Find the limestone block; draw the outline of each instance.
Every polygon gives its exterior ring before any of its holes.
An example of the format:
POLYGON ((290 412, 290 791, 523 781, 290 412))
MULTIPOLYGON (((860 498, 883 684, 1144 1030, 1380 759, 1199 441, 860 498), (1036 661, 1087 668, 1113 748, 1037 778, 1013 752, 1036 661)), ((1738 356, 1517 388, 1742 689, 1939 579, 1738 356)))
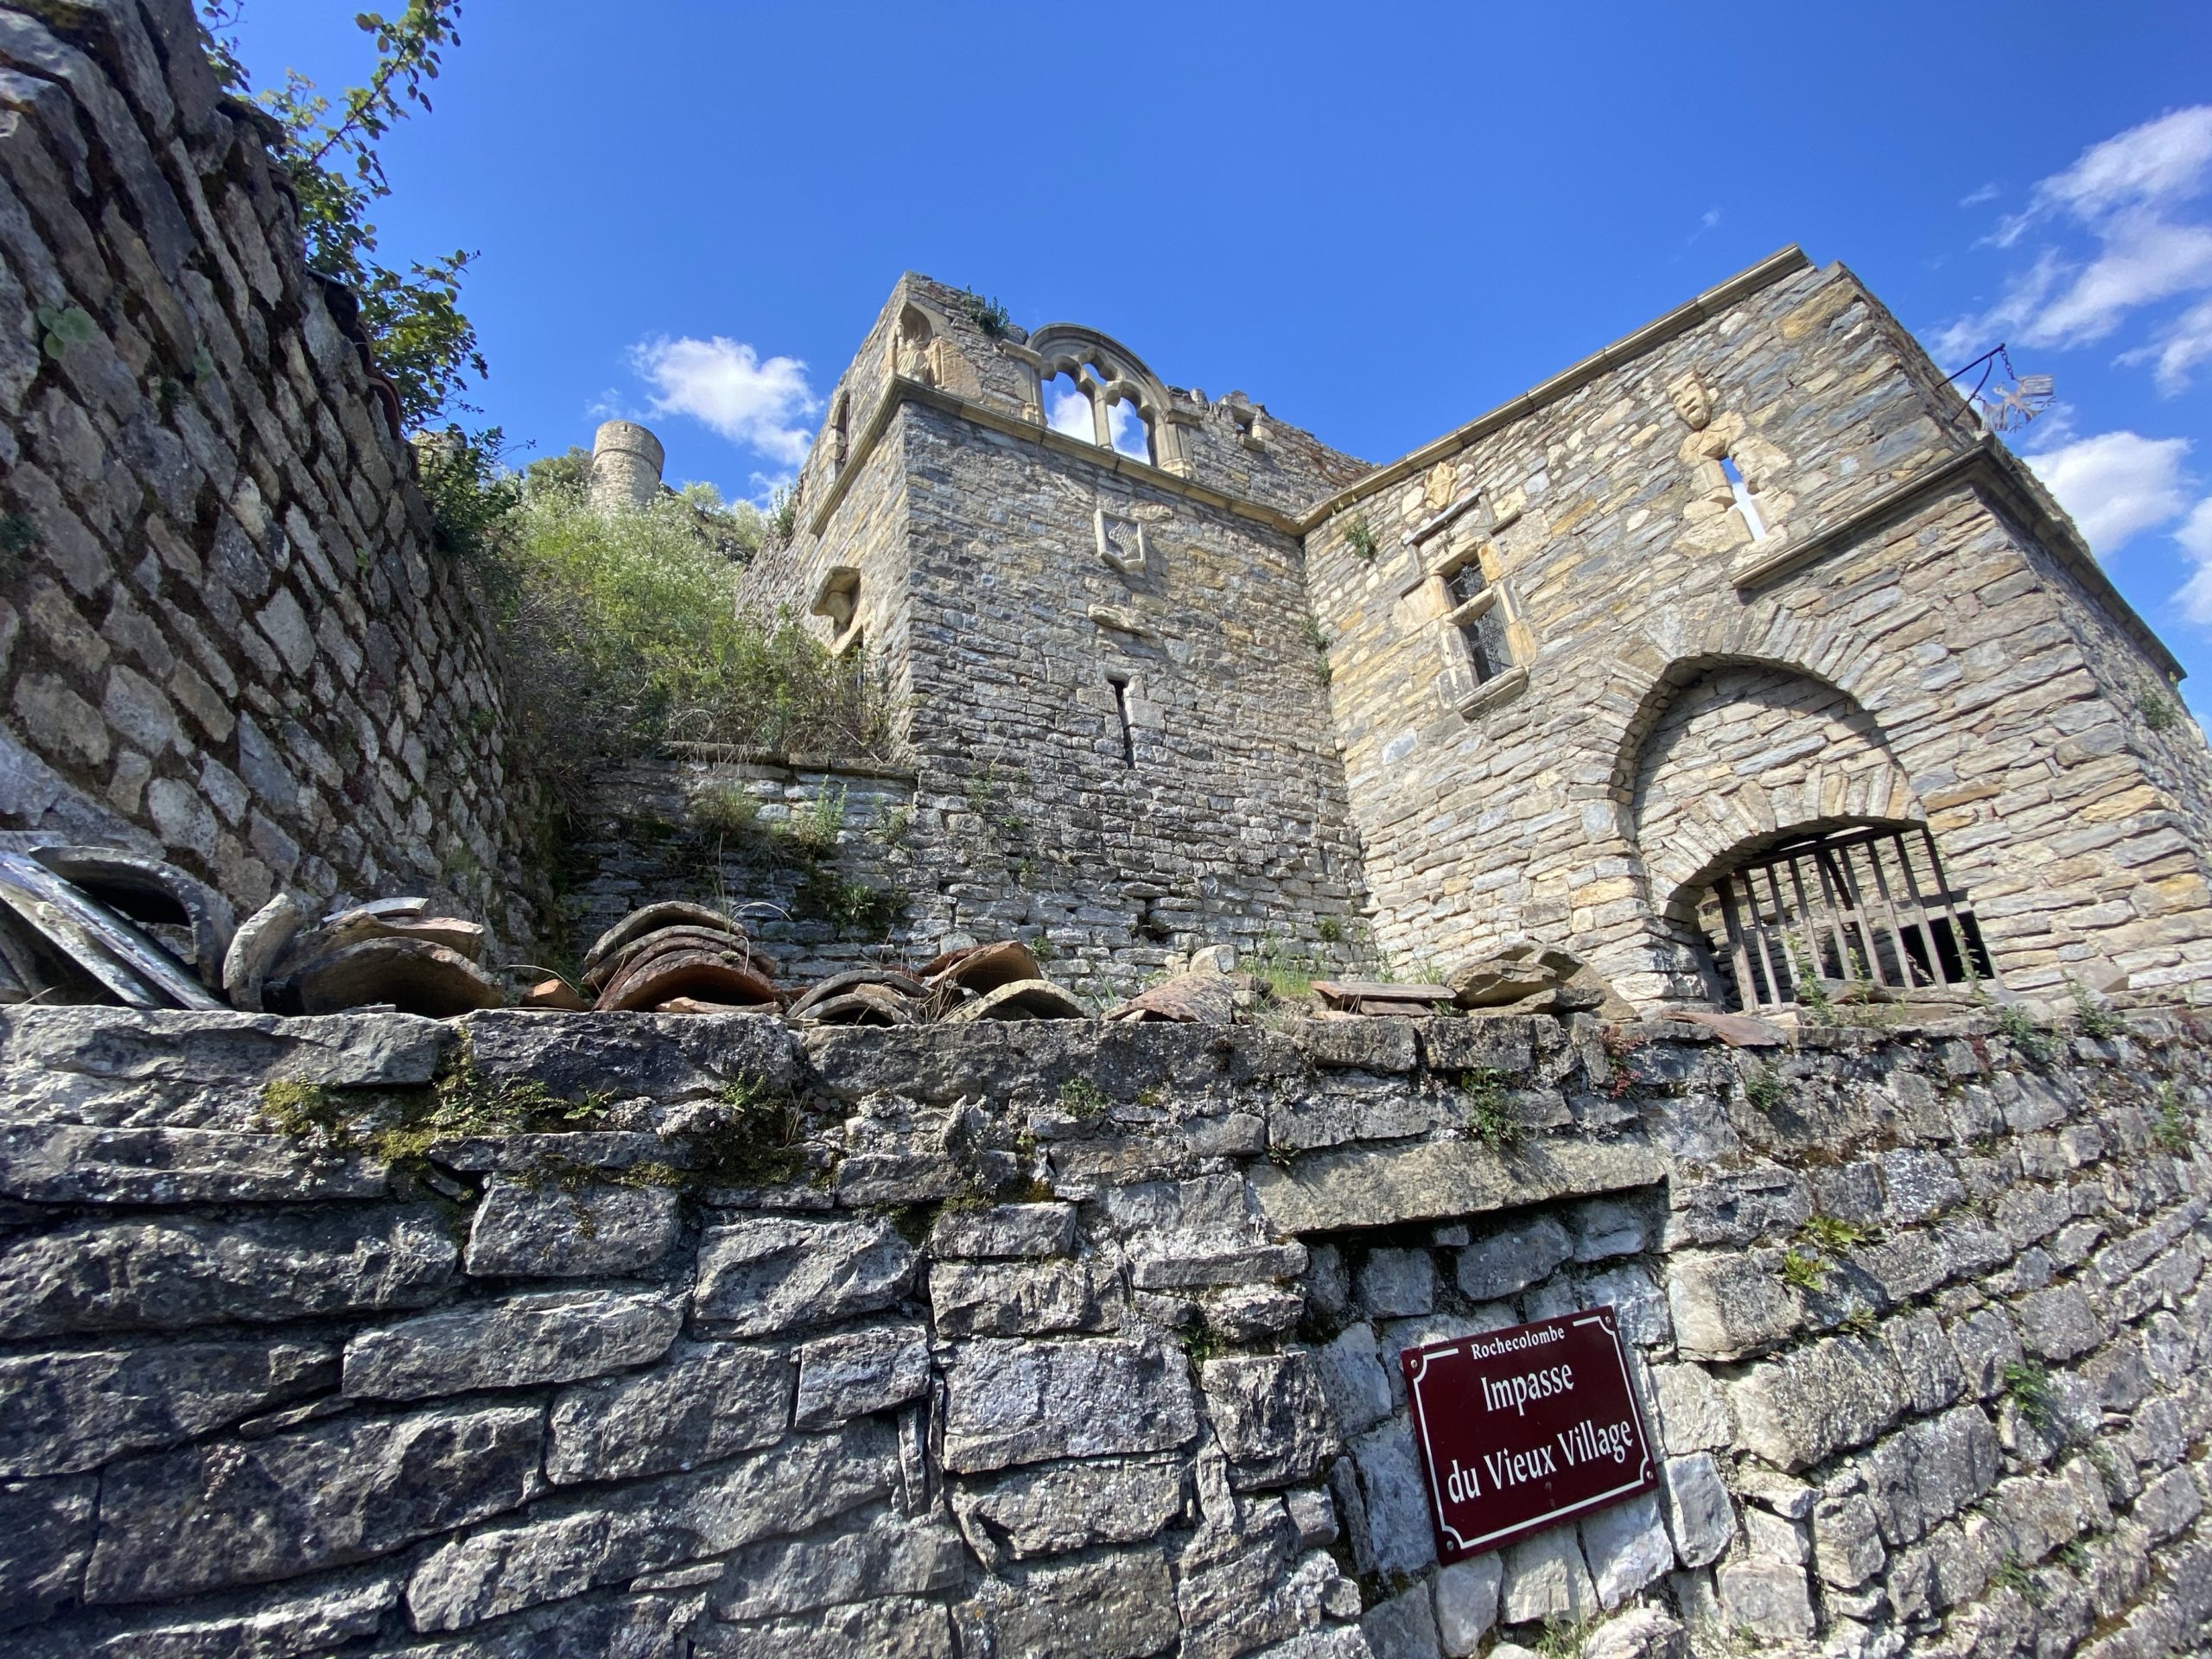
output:
POLYGON ((1316 1374, 1341 1433, 1348 1437, 1359 1434, 1390 1414, 1394 1393, 1371 1325, 1357 1324, 1346 1327, 1336 1338, 1313 1352, 1316 1374))
POLYGON ((633 1273, 655 1266, 671 1248, 680 1230, 679 1196, 672 1187, 598 1182, 573 1189, 502 1177, 487 1182, 474 1217, 464 1261, 465 1271, 479 1276, 577 1276, 633 1273))
POLYGON ((944 1364, 947 1394, 944 1433, 943 1465, 952 1473, 969 1473, 1046 1459, 1148 1452, 1183 1446, 1198 1431, 1197 1405, 1182 1357, 1149 1335, 1135 1338, 1081 1338, 1051 1342, 985 1338, 955 1348, 944 1364))
POLYGON ((1069 1260, 1002 1262, 938 1262, 929 1269, 929 1288, 938 1338, 954 1339, 974 1336, 1012 1336, 1099 1329, 1111 1322, 1099 1300, 1091 1263, 1069 1260))
POLYGON ((103 1530, 86 1571, 86 1598, 91 1603, 151 1600, 316 1570, 368 1558, 519 1505, 537 1485, 543 1408, 446 1407, 400 1416, 348 1419, 262 1440, 203 1445, 125 1461, 103 1473, 103 1530))
POLYGON ((1815 1635, 1815 1623, 1805 1573, 1802 1568, 1770 1563, 1737 1562, 1722 1566, 1716 1573, 1719 1599, 1728 1629, 1745 1630, 1756 1637, 1777 1640, 1806 1639, 1815 1635))
POLYGON ((1508 1547, 1503 1553, 1502 1618, 1506 1624, 1557 1621, 1580 1624, 1595 1618, 1599 1610, 1596 1592, 1579 1547, 1574 1527, 1563 1525, 1508 1547))
POLYGON ((1363 1518, 1364 1545, 1377 1573, 1416 1573, 1434 1560, 1434 1541, 1428 1517, 1424 1480, 1414 1452, 1409 1426, 1399 1417, 1354 1440, 1350 1449, 1358 1473, 1363 1513, 1347 1516, 1357 1528, 1363 1518))
POLYGON ((1472 1142, 1443 1142, 1309 1154, 1285 1171, 1270 1165, 1252 1166, 1247 1176, 1258 1205, 1276 1232, 1290 1234, 1374 1227, 1471 1215, 1573 1195, 1609 1192, 1656 1183, 1667 1173, 1663 1154, 1641 1146, 1557 1141, 1524 1145, 1510 1160, 1472 1142))
POLYGON ((1286 1511, 1297 1535, 1298 1547, 1301 1549, 1321 1548, 1335 1541, 1340 1532, 1332 1501, 1325 1489, 1315 1488, 1285 1493, 1286 1511))
POLYGON ((794 1421, 800 1429, 820 1428, 904 1403, 927 1392, 930 1376, 928 1338, 922 1327, 901 1325, 832 1335, 801 1345, 796 1351, 799 1370, 794 1421))
POLYGON ((2018 1322, 2023 1343, 2030 1351, 2048 1360, 2067 1360, 2091 1350, 2102 1339, 2103 1328, 2082 1289, 2075 1284, 2056 1286, 2021 1299, 2012 1309, 2018 1322))
POLYGON ((1206 1361, 1201 1374, 1208 1412, 1223 1450, 1230 1461, 1232 1485, 1242 1491, 1287 1485, 1311 1478, 1344 1448, 1311 1356, 1295 1353, 1287 1355, 1217 1358, 1206 1361))
POLYGON ((1686 1659, 1691 1649, 1682 1624, 1658 1607, 1644 1605, 1604 1624, 1583 1643, 1581 1659, 1686 1659))
POLYGON ((1902 1149, 1883 1154, 1879 1159, 1888 1217, 1892 1224, 1901 1224, 1929 1219, 1965 1201, 1966 1192, 1949 1160, 1940 1154, 1921 1150, 1902 1149))
POLYGON ((1319 1625, 1331 1603, 1349 1599, 1356 1611, 1359 1590, 1325 1554, 1311 1553, 1286 1573, 1282 1545, 1276 1538, 1223 1555, 1195 1541, 1179 1563, 1177 1598, 1182 1631, 1179 1654, 1194 1659, 1228 1659, 1319 1625))
POLYGON ((1590 1262, 1642 1251, 1647 1243, 1647 1230, 1643 1218, 1634 1208, 1614 1200, 1593 1199, 1573 1206, 1568 1215, 1574 1234, 1573 1259, 1579 1262, 1590 1262))
POLYGON ((1961 1363, 1966 1390, 1975 1397, 1986 1399, 2003 1390, 2005 1369, 2020 1362, 2024 1353, 2008 1314, 1998 1307, 1985 1307, 1950 1324, 1946 1333, 1961 1363))
POLYGON ((1455 1276, 1462 1294, 1472 1300, 1487 1301, 1510 1295, 1542 1279, 1573 1255, 1574 1237, 1560 1220, 1546 1216, 1487 1235, 1460 1252, 1455 1276))
POLYGON ((1427 1250, 1379 1248, 1370 1250, 1356 1273, 1356 1287, 1363 1312, 1370 1319, 1387 1319, 1427 1314, 1433 1309, 1436 1284, 1434 1263, 1427 1250))
POLYGON ((1662 1493, 1676 1551, 1685 1567, 1707 1567, 1721 1556, 1736 1535, 1737 1525, 1733 1506, 1716 1459, 1710 1452, 1699 1452, 1688 1457, 1667 1459, 1662 1465, 1662 1493))
POLYGON ((418 1306, 433 1300, 452 1281, 457 1251, 440 1212, 426 1207, 392 1207, 221 1221, 188 1217, 128 1223, 80 1223, 16 1243, 0 1259, 0 1336, 13 1338, 54 1333, 145 1328, 168 1329, 209 1322, 262 1321, 418 1306))
POLYGON ((709 1229, 702 1242, 693 1316, 718 1332, 738 1336, 759 1336, 879 1310, 893 1303, 906 1292, 917 1265, 914 1252, 886 1220, 820 1220, 763 1216, 709 1229))
POLYGON ((1650 1273, 1639 1265, 1624 1264, 1582 1278, 1576 1300, 1580 1306, 1612 1306, 1617 1313, 1620 1333, 1627 1342, 1643 1347, 1669 1343, 1674 1335, 1668 1302, 1650 1273))
POLYGON ((1698 1245, 1739 1245, 1751 1243, 1765 1234, 1794 1231, 1813 1213, 1810 1190, 1803 1177, 1778 1165, 1766 1164, 1669 1185, 1670 1210, 1664 1243, 1669 1250, 1698 1245))
MULTIPOLYGON (((816 1659, 952 1659, 954 1646, 950 1613, 941 1602, 894 1595, 826 1608, 808 1615, 743 1626, 706 1623, 692 1629, 689 1646, 703 1659, 786 1659, 797 1653, 816 1659)), ((660 1629, 643 1639, 649 1642, 666 1633, 668 1621, 663 1619, 660 1629)))
POLYGON ((1649 1372, 1656 1395, 1660 1429, 1667 1451, 1675 1454, 1724 1448, 1732 1442, 1735 1430, 1728 1415, 1725 1392, 1718 1381, 1701 1365, 1682 1363, 1655 1366, 1649 1372))
POLYGON ((1145 1236, 1133 1240, 1129 1247, 1131 1282, 1141 1289, 1167 1289, 1243 1283, 1294 1277, 1303 1270, 1308 1260, 1305 1246, 1294 1241, 1274 1243, 1249 1233, 1198 1232, 1145 1236))
POLYGON ((1861 1492, 1823 1497, 1815 1507, 1810 1523, 1815 1569, 1827 1585, 1841 1589, 1854 1589, 1881 1571, 1887 1559, 1879 1534, 1873 1506, 1861 1492))
POLYGON ((0 1480, 0 1617, 11 1624, 38 1619, 77 1597, 86 1560, 94 1544, 93 1524, 98 1479, 86 1477, 36 1480, 0 1480))
POLYGON ((1154 1536, 1185 1512, 1185 1478, 1179 1462, 1156 1459, 1052 1464, 1014 1470, 986 1484, 966 1481, 955 1484, 950 1502, 963 1533, 988 1567, 1005 1558, 1026 1559, 1066 1553, 1091 1545, 1139 1542, 1154 1536))
POLYGON ((1730 1388, 1730 1402, 1743 1446, 1783 1470, 1794 1471, 1823 1461, 1835 1452, 1868 1442, 1898 1414, 1901 1384, 1879 1344, 1854 1338, 1829 1338, 1800 1348, 1777 1363, 1758 1364, 1730 1388))
POLYGON ((940 1214, 931 1234, 930 1252, 933 1259, 1045 1257, 1071 1254, 1073 1248, 1076 1216, 1074 1205, 1046 1203, 1001 1206, 983 1210, 948 1210, 940 1214))
POLYGON ((959 1582, 965 1560, 958 1532, 941 1519, 908 1520, 892 1513, 879 1513, 863 1522, 844 1524, 804 1540, 773 1540, 748 1546, 732 1557, 709 1605, 715 1618, 734 1621, 768 1618, 891 1595, 924 1595, 959 1582))
POLYGON ((1401 1019, 1381 1017, 1338 1020, 1306 1020, 1294 1027, 1294 1041, 1316 1067, 1363 1070, 1384 1073, 1411 1072, 1418 1064, 1419 1052, 1414 1022, 1401 1019))
POLYGON ((1721 1254, 1695 1253, 1675 1256, 1669 1263, 1668 1297, 1678 1342, 1685 1356, 1707 1359, 1732 1360, 1776 1344, 1794 1332, 1802 1322, 1802 1310, 1781 1276, 1782 1252, 1771 1249, 1721 1254))
POLYGON ((1166 1561, 1156 1548, 1114 1553, 1073 1566, 1029 1569, 1018 1582, 984 1580, 969 1600, 955 1607, 954 1617, 962 1630, 962 1649, 1032 1659, 1077 1651, 1102 1659, 1135 1659, 1160 1651, 1175 1641, 1179 1628, 1176 1600, 1166 1561))
POLYGON ((1447 1659, 1463 1659, 1477 1652, 1482 1641, 1497 1620, 1503 1573, 1501 1558, 1494 1551, 1440 1568, 1432 1583, 1435 1622, 1442 1649, 1447 1659))
POLYGON ((1378 1604, 1362 1616, 1359 1628, 1376 1659, 1435 1659, 1439 1652, 1439 1635, 1427 1586, 1416 1586, 1378 1604))
POLYGON ((1953 1403, 1964 1392, 1966 1378, 1937 1316, 1932 1311, 1923 1310, 1910 1316, 1887 1320, 1878 1329, 1878 1336, 1904 1386, 1904 1406, 1907 1412, 1917 1414, 1933 1414, 1953 1403))
POLYGON ((361 1333, 347 1342, 343 1360, 343 1391, 359 1399, 416 1399, 476 1389, 575 1381, 657 1359, 670 1349, 682 1322, 681 1303, 671 1296, 586 1289, 537 1293, 439 1311, 361 1333))
POLYGON ((834 1433, 801 1436, 729 1464, 551 1505, 540 1503, 529 1516, 446 1541, 425 1557, 409 1580, 407 1599, 411 1620, 419 1630, 452 1630, 703 1556, 722 1554, 764 1538, 799 1534, 887 1495, 896 1483, 899 1460, 895 1434, 880 1420, 863 1420, 834 1433))
POLYGON ((94 1469, 129 1452, 172 1446, 283 1402, 328 1389, 337 1381, 336 1351, 326 1342, 282 1340, 187 1343, 128 1349, 51 1351, 0 1359, 0 1476, 36 1476, 94 1469))
POLYGON ((378 1631, 400 1599, 400 1574, 393 1569, 365 1569, 325 1576, 226 1599, 219 1611, 193 1605, 170 1612, 122 1612, 11 1634, 19 1659, 134 1659, 134 1656, 156 1654, 190 1659, 235 1654, 315 1655, 378 1631))
POLYGON ((721 1343, 678 1343, 653 1370, 629 1376, 591 1381, 563 1390, 552 1403, 545 1466, 550 1479, 563 1484, 658 1474, 710 1462, 779 1440, 788 1427, 792 1363, 779 1352, 721 1343))
POLYGON ((191 1128, 110 1128, 53 1123, 0 1125, 0 1195, 29 1202, 156 1204, 285 1201, 381 1197, 388 1186, 388 1173, 373 1159, 319 1154, 289 1137, 191 1128))
POLYGON ((1232 1285, 1205 1293, 1199 1306, 1209 1330, 1223 1343, 1240 1346, 1266 1344, 1296 1329, 1305 1313, 1305 1298, 1296 1287, 1272 1283, 1232 1285))
POLYGON ((1585 1516, 1580 1527, 1581 1548, 1600 1605, 1610 1611, 1675 1567, 1675 1557, 1656 1495, 1643 1494, 1585 1516))
POLYGON ((753 1016, 703 1019, 682 1015, 571 1016, 517 1009, 493 1009, 471 1014, 455 1024, 467 1033, 476 1064, 486 1074, 534 1081, 561 1099, 578 1099, 594 1092, 666 1100, 712 1095, 726 1078, 745 1077, 772 1090, 791 1088, 799 1081, 800 1055, 797 1036, 779 1020, 753 1016))
POLYGON ((1991 1490, 1998 1477, 2001 1453, 1995 1428, 1979 1406, 1961 1405, 1937 1417, 1914 1422, 1883 1440, 1865 1460, 1867 1494, 1884 1541, 1893 1547, 1917 1540, 1934 1526, 1991 1490))

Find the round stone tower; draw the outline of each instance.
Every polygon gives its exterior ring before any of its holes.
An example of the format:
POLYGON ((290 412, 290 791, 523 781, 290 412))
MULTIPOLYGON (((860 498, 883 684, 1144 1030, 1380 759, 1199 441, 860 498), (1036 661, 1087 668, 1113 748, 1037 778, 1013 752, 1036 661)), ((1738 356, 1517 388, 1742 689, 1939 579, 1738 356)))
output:
POLYGON ((662 444, 647 428, 626 420, 609 420, 598 426, 594 437, 589 489, 592 504, 601 508, 639 508, 649 505, 660 491, 664 454, 662 444))

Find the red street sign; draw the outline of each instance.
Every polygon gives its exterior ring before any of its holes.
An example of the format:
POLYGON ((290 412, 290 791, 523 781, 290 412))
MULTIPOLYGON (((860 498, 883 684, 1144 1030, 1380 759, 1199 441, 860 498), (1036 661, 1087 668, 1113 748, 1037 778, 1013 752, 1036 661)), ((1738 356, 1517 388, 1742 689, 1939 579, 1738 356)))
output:
POLYGON ((1427 1481, 1439 1558, 1447 1563, 1494 1549, 1651 1489, 1658 1483, 1656 1467, 1633 1395, 1614 1309, 1608 1306, 1401 1352, 1416 1445, 1427 1481))

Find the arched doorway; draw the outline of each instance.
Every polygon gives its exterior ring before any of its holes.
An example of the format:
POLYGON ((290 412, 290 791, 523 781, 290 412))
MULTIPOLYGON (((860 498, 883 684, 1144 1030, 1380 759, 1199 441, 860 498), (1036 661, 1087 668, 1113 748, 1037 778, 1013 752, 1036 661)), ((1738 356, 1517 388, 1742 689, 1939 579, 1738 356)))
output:
POLYGON ((1899 995, 1993 978, 1967 897, 1948 877, 1916 791, 1872 715, 1840 688, 1784 664, 1735 660, 1678 664, 1663 700, 1651 703, 1632 768, 1628 813, 1660 950, 1671 957, 1675 994, 1742 1007, 1777 1007, 1817 995, 1812 986, 1899 995))

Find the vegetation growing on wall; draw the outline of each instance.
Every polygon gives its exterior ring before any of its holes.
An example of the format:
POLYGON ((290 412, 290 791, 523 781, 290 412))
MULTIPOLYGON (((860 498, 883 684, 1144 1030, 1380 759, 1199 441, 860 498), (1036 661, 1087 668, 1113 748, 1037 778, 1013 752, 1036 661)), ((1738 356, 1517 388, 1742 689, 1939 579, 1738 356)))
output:
POLYGON ((467 450, 436 452, 424 473, 442 526, 456 526, 457 550, 477 560, 500 636, 512 716, 530 763, 562 799, 603 759, 669 741, 861 755, 883 753, 889 740, 886 701, 867 664, 835 658, 787 612, 770 617, 739 610, 735 598, 741 564, 722 549, 759 545, 759 514, 725 507, 708 493, 667 496, 643 509, 610 511, 593 506, 570 468, 542 466, 516 479, 467 450))
MULTIPOLYGON (((458 44, 459 0, 409 0, 397 19, 363 11, 356 23, 372 38, 377 60, 366 84, 346 89, 334 102, 298 71, 288 70, 283 87, 263 90, 255 101, 283 130, 278 158, 296 195, 309 269, 345 283, 356 296, 375 364, 397 390, 403 424, 411 429, 471 407, 458 397, 471 375, 480 380, 487 372, 474 327, 459 305, 461 282, 475 254, 463 249, 397 269, 378 257, 378 231, 368 214, 391 192, 376 145, 414 107, 432 109, 426 83, 438 77, 442 50, 458 44)), ((244 94, 249 86, 232 31, 239 22, 239 0, 202 0, 213 62, 231 91, 244 94)))

